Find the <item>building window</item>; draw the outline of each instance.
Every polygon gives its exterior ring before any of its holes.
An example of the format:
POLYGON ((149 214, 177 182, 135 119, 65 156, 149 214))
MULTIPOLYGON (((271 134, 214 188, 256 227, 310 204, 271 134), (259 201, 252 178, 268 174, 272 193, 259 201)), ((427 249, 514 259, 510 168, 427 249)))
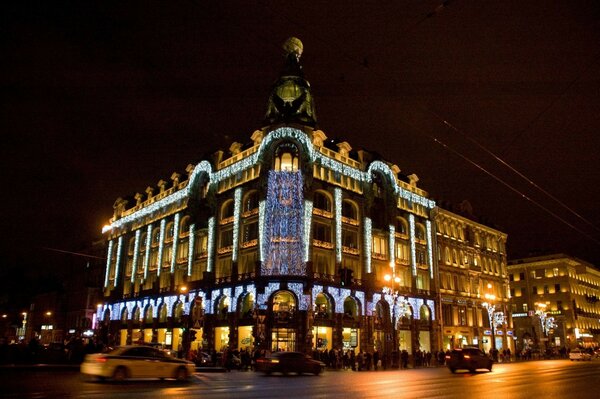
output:
POLYGON ((532 293, 533 295, 537 295, 538 293, 538 291, 537 286, 533 286, 532 289, 532 293))
POLYGON ((299 169, 298 164, 298 151, 295 145, 291 143, 284 143, 277 148, 276 152, 275 165, 274 169, 277 171, 296 171, 299 169))
POLYGON ((409 235, 408 234, 408 225, 405 219, 403 218, 397 218, 396 220, 395 231, 396 233, 405 236, 409 235))
POLYGON ((243 243, 247 243, 257 239, 258 237, 258 223, 259 222, 255 221, 243 225, 242 241, 243 243))
POLYGON ((529 304, 525 303, 522 305, 523 311, 524 312, 528 312, 528 305, 529 304))
POLYGON ((356 206, 351 202, 345 199, 342 203, 342 217, 346 219, 347 222, 357 222, 358 220, 358 211, 356 206))
POLYGON ((546 285, 544 285, 544 294, 549 294, 549 287, 546 285))
POLYGON ((519 277, 520 281, 526 280, 525 279, 525 274, 526 273, 523 272, 519 273, 519 277))
POLYGON ((511 313, 516 313, 517 311, 517 305, 515 304, 511 304, 511 313))
POLYGON ((559 275, 559 269, 557 268, 553 268, 553 274, 555 277, 559 275))
POLYGON ((352 249, 357 249, 358 247, 358 235, 357 231, 349 229, 343 228, 342 229, 342 246, 345 247, 352 249))
POLYGON ((374 257, 382 259, 386 259, 387 257, 387 240, 385 237, 381 236, 373 235, 372 240, 372 253, 374 257))
POLYGON ((555 284, 555 293, 557 293, 561 292, 561 288, 560 284, 555 284))
POLYGON ((511 297, 515 297, 515 290, 516 289, 512 288, 511 287, 510 292, 511 297))
POLYGON ((558 300, 560 301, 555 302, 557 303, 557 310, 562 311, 563 309, 563 305, 562 301, 558 300))
POLYGON ((509 281, 514 281, 514 275, 513 274, 509 274, 509 281))
POLYGON ((321 192, 317 191, 314 195, 313 207, 330 213, 332 210, 331 202, 328 196, 325 194, 321 192))
POLYGON ((256 191, 252 191, 251 193, 247 194, 243 202, 243 212, 250 212, 255 209, 258 209, 259 205, 258 192, 256 191))

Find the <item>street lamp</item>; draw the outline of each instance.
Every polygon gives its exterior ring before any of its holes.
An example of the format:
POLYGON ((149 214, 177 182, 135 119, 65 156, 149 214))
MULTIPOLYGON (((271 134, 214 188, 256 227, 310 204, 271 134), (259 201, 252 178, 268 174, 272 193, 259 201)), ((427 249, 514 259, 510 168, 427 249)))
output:
MULTIPOLYGON (((392 354, 397 353, 399 348, 398 342, 396 320, 396 308, 398 301, 399 293, 399 289, 395 287, 399 285, 401 281, 400 277, 395 275, 395 267, 394 262, 391 262, 390 265, 392 271, 392 275, 386 274, 383 279, 391 285, 387 286, 384 286, 382 290, 385 295, 390 295, 392 298, 392 323, 393 345, 393 349, 392 354)), ((393 356, 393 366, 396 367, 397 365, 398 356, 393 356)), ((402 299, 403 308, 405 308, 405 301, 406 300, 402 299)))

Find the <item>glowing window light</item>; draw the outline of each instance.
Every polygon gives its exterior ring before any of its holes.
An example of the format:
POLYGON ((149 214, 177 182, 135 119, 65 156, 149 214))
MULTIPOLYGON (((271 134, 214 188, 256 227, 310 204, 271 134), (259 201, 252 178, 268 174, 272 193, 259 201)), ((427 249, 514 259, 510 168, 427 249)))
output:
POLYGON ((428 260, 430 272, 430 278, 433 279, 434 277, 433 273, 434 274, 433 270, 434 268, 433 251, 432 249, 434 244, 433 243, 432 229, 431 222, 430 220, 426 220, 427 243, 428 249, 428 260))
POLYGON ((180 215, 178 212, 174 217, 174 230, 172 248, 171 269, 171 273, 174 273, 176 264, 178 245, 179 239, 180 219, 180 215))
POLYGON ((152 228, 152 224, 148 224, 147 227, 146 243, 145 256, 143 267, 144 271, 144 280, 147 279, 148 270, 149 264, 150 252, 151 244, 152 228))
POLYGON ((114 287, 116 287, 117 286, 120 269, 121 256, 123 243, 123 236, 118 237, 117 251, 117 255, 116 259, 115 270, 114 287))
POLYGON ((233 239, 232 260, 233 262, 237 261, 239 244, 239 233, 240 219, 242 196, 242 188, 236 188, 234 195, 234 210, 233 233, 233 239))
POLYGON ((162 262, 163 257, 164 245, 164 240, 166 223, 166 219, 162 219, 160 223, 159 242, 160 240, 158 251, 158 265, 157 274, 159 277, 161 272, 163 261, 162 262))
POLYGON ((114 243, 111 239, 108 244, 108 251, 107 256, 106 269, 104 285, 105 289, 108 285, 110 268, 110 263, 111 263, 113 247, 114 243))
POLYGON ((366 265, 366 269, 367 273, 372 273, 371 266, 371 261, 372 239, 372 222, 370 218, 366 217, 364 221, 364 245, 365 251, 364 253, 366 265))
POLYGON ((312 290, 312 302, 315 303, 316 303, 316 299, 317 295, 323 292, 323 287, 322 285, 314 284, 312 290))
POLYGON ((208 240, 207 244, 208 248, 207 249, 208 253, 207 260, 207 271, 210 272, 213 270, 213 264, 214 260, 213 255, 214 251, 215 221, 215 217, 210 217, 208 221, 208 240))
POLYGON ((336 262, 341 264, 342 260, 342 224, 341 220, 342 216, 342 191, 339 187, 334 189, 335 211, 335 219, 336 241, 336 251, 335 249, 336 257, 336 262))
POLYGON ((390 261, 390 265, 395 268, 395 226, 391 224, 389 226, 389 245, 390 261))
POLYGON ((308 262, 310 260, 310 256, 311 240, 310 240, 312 220, 313 202, 310 200, 305 200, 304 205, 304 262, 308 262))
POLYGON ((137 229, 135 233, 134 251, 132 263, 132 269, 131 282, 134 283, 137 270, 137 266, 139 255, 138 257, 139 249, 139 245, 141 233, 141 229, 137 229))
POLYGON ((412 275, 415 276, 417 275, 416 256, 415 232, 415 219, 413 214, 410 214, 409 217, 410 240, 411 250, 411 259, 412 271, 412 275))
POLYGON ((264 236, 266 241, 265 246, 266 259, 261 266, 261 275, 304 275, 306 271, 306 266, 301 255, 303 251, 304 229, 303 219, 304 213, 302 188, 303 184, 301 172, 284 172, 269 170, 266 206, 264 224, 267 228, 264 236))
POLYGON ((189 227, 189 232, 188 253, 188 266, 187 275, 190 276, 192 275, 192 270, 194 253, 195 237, 195 224, 191 224, 189 227))

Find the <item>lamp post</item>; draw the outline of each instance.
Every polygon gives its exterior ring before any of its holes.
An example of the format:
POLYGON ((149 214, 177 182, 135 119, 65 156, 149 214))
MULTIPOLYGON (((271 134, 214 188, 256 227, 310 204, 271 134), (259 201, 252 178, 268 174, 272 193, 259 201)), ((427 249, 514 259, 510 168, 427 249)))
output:
MULTIPOLYGON (((484 297, 487 301, 482 303, 482 307, 483 307, 487 310, 491 331, 492 348, 494 355, 496 351, 495 334, 495 306, 494 302, 496 298, 495 295, 485 293, 484 297)), ((489 289, 489 284, 488 287, 489 289)))
POLYGON ((392 341, 393 349, 391 354, 392 356, 392 367, 396 367, 398 366, 397 362, 399 358, 398 354, 398 346, 396 322, 396 307, 399 295, 399 291, 395 286, 400 283, 401 279, 395 275, 395 266, 393 262, 390 264, 392 272, 392 275, 386 274, 383 279, 391 285, 389 286, 384 286, 382 290, 384 294, 392 296, 392 335, 393 333, 392 341))

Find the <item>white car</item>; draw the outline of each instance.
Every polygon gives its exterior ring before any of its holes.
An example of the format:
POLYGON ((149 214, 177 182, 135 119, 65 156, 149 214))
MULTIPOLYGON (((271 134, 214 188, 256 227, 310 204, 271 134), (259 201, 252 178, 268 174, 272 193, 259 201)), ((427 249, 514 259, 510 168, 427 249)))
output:
POLYGON ((578 348, 571 350, 569 354, 569 358, 571 361, 578 360, 587 360, 591 361, 592 360, 592 356, 588 353, 578 348))
POLYGON ((121 381, 130 378, 172 378, 178 381, 187 380, 195 371, 195 363, 173 357, 161 350, 153 347, 132 345, 119 347, 107 353, 88 354, 85 358, 80 369, 82 375, 96 377, 101 379, 110 378, 117 381, 121 381))

